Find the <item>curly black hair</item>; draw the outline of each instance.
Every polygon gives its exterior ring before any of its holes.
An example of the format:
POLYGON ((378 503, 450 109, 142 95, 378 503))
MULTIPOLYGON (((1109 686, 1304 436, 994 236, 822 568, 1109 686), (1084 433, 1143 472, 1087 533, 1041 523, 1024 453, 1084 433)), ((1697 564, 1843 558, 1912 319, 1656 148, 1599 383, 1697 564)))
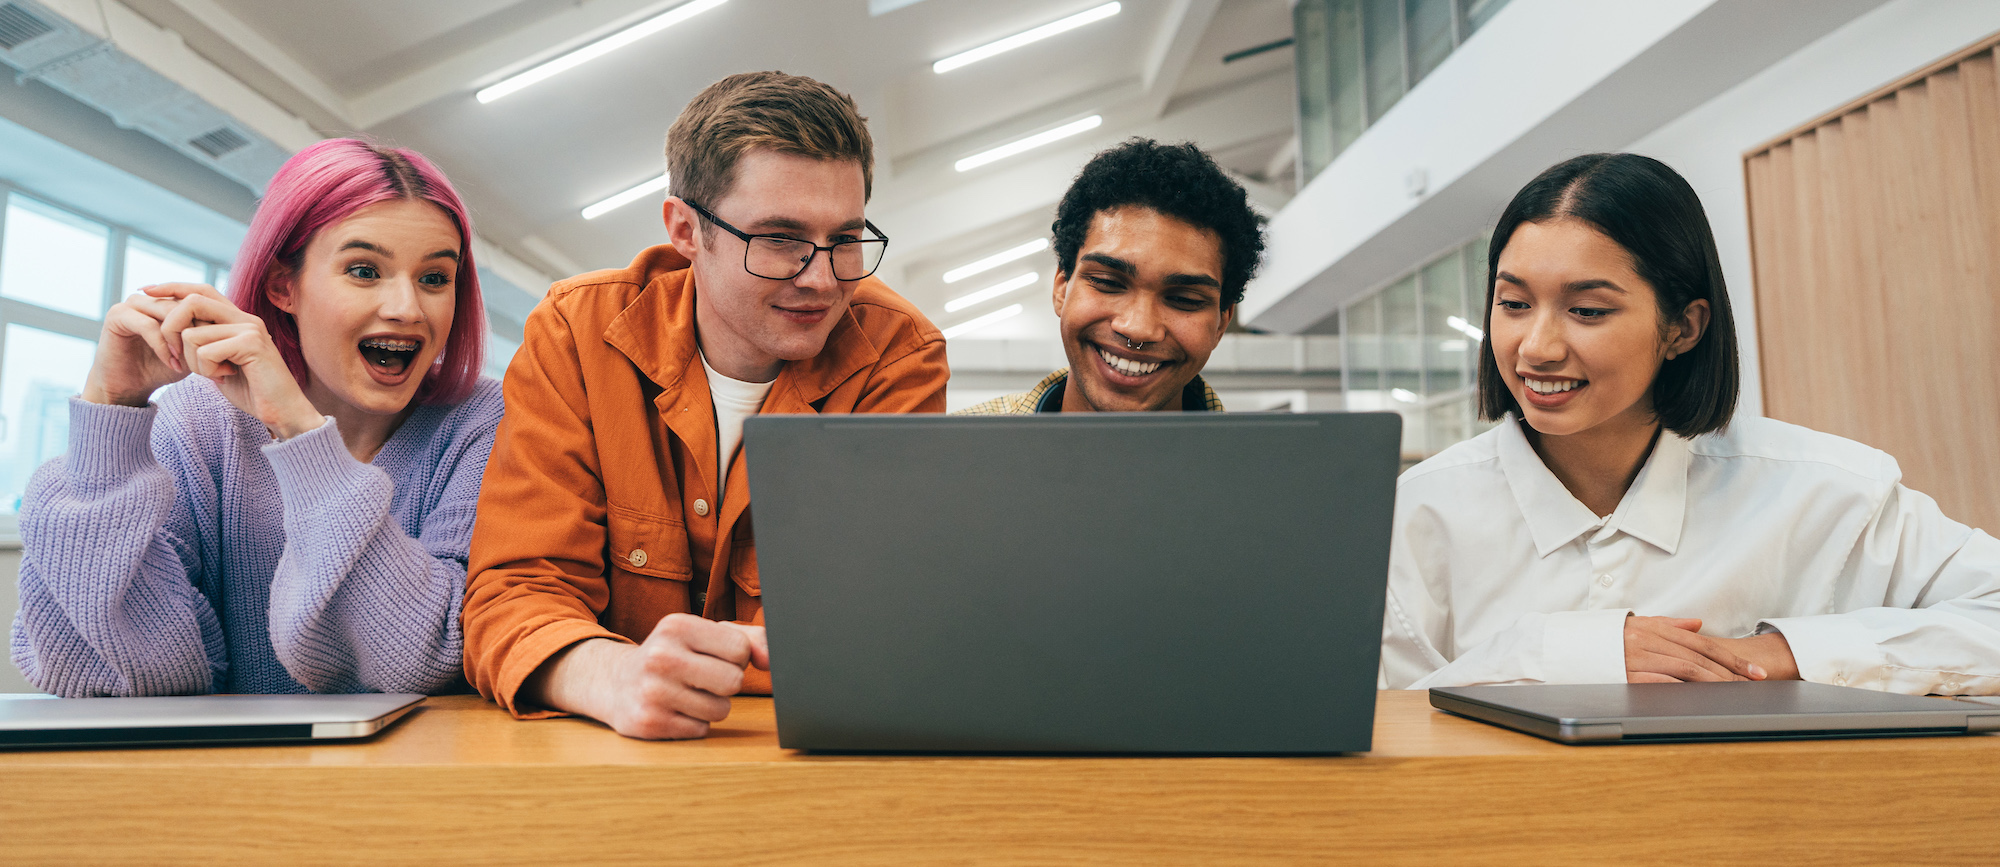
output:
POLYGON ((1251 209, 1245 190, 1219 167, 1209 155, 1192 143, 1165 145, 1151 139, 1134 138, 1096 155, 1083 167, 1059 203, 1052 228, 1053 246, 1061 274, 1071 274, 1095 214, 1125 206, 1142 206, 1219 235, 1223 250, 1222 299, 1225 310, 1239 302, 1259 265, 1265 245, 1263 216, 1251 209))

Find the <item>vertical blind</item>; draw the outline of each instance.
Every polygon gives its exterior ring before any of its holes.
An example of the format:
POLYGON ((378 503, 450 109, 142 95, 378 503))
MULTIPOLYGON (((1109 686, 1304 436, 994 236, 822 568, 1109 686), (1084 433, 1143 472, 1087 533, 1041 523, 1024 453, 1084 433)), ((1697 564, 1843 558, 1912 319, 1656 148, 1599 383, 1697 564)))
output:
POLYGON ((2000 72, 1996 72, 1996 35, 1745 155, 1766 411, 1769 416, 1858 440, 1888 452, 1900 462, 1907 485, 1934 496, 1949 516, 2000 535, 2000 300, 2000 72))

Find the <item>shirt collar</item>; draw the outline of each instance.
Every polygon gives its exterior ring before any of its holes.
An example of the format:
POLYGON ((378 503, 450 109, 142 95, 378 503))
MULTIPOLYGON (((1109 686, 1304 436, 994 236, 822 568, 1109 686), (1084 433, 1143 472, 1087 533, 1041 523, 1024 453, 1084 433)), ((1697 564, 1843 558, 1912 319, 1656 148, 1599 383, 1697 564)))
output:
POLYGON ((1498 452, 1501 469, 1532 536, 1539 556, 1546 556, 1587 532, 1600 529, 1625 532, 1672 555, 1678 547, 1687 507, 1687 478, 1691 455, 1687 440, 1663 429, 1647 461, 1613 514, 1602 519, 1573 496, 1543 463, 1521 429, 1521 423, 1511 415, 1502 422, 1498 452))

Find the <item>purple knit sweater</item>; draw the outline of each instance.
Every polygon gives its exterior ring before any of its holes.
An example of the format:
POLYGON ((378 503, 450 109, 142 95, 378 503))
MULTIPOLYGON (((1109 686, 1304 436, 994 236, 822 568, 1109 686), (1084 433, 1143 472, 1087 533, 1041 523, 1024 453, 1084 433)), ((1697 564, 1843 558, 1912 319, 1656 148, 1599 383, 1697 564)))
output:
POLYGON ((367 465, 350 456, 334 423, 276 444, 261 423, 229 404, 209 381, 191 377, 156 394, 153 407, 127 408, 71 400, 69 452, 38 469, 25 492, 19 518, 23 555, 11 658, 31 682, 47 692, 70 697, 226 693, 381 692, 431 693, 450 688, 462 672, 460 612, 476 499, 503 405, 498 382, 483 378, 461 405, 418 407, 367 465))

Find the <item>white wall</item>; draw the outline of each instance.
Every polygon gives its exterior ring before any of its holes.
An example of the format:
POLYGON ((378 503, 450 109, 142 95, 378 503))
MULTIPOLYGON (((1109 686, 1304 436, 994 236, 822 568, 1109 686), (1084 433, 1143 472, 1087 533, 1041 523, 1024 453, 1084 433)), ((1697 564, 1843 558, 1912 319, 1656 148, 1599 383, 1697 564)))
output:
POLYGON ((1702 197, 1717 243, 1746 358, 1742 412, 1762 415, 1761 383, 1758 379, 1755 302, 1742 156, 1744 152, 1867 94, 2000 29, 2000 2, 1989 0, 1896 0, 1860 17, 1630 145, 1627 150, 1659 158, 1683 174, 1702 197))

